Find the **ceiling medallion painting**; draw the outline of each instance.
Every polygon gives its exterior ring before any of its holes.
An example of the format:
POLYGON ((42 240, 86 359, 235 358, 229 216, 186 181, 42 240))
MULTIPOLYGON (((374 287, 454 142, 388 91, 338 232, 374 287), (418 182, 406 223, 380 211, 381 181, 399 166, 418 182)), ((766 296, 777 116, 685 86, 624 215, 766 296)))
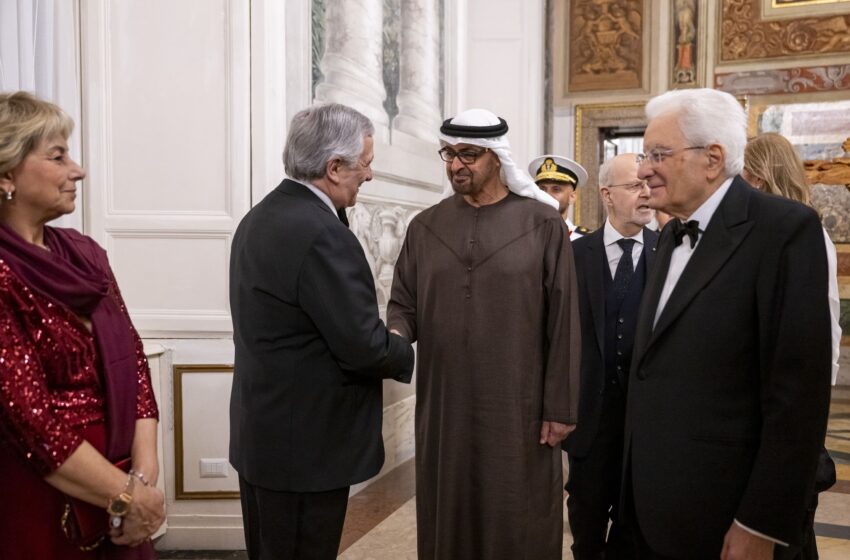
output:
POLYGON ((640 0, 575 0, 570 3, 569 91, 632 89, 641 87, 643 44, 643 20, 644 2, 640 0))
POLYGON ((722 10, 720 63, 807 55, 820 55, 844 53, 850 53, 850 14, 767 21, 763 20, 759 8, 760 0, 723 0, 722 10))

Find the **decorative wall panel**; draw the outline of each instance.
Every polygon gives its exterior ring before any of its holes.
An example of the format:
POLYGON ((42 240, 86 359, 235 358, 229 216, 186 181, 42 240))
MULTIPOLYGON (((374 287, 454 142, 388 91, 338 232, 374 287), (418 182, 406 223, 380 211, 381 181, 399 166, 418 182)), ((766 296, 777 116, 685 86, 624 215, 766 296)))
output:
POLYGON ((757 101, 750 105, 751 135, 767 132, 776 132, 786 137, 794 146, 806 165, 807 176, 812 184, 812 205, 819 213, 825 228, 835 243, 850 243, 850 191, 847 186, 850 181, 850 110, 850 101, 761 105, 757 101))
POLYGON ((759 0, 723 0, 721 13, 719 62, 723 64, 758 60, 797 57, 805 55, 822 55, 850 53, 850 5, 836 4, 836 12, 844 12, 837 15, 813 17, 801 17, 784 20, 768 20, 762 17, 759 0))
POLYGON ((229 417, 227 413, 209 414, 212 410, 225 412, 229 409, 230 392, 232 383, 233 365, 173 365, 173 382, 175 446, 175 496, 176 500, 197 499, 238 499, 238 475, 228 461, 229 431, 229 417))
POLYGON ((836 65, 798 68, 715 74, 715 88, 737 95, 751 94, 804 93, 850 90, 850 65, 836 65))
POLYGON ((349 210, 351 229, 360 240, 376 282, 376 289, 379 308, 384 310, 389 300, 394 267, 403 243, 408 225, 421 208, 405 205, 361 201, 349 210))
POLYGON ((120 2, 93 0, 81 3, 81 51, 84 145, 88 175, 84 184, 89 193, 85 231, 107 248, 134 322, 144 336, 214 336, 232 331, 227 301, 227 267, 231 234, 250 205, 251 188, 250 63, 250 12, 248 3, 232 0, 127 0, 120 2))
POLYGON ((312 0, 313 71, 312 78, 316 100, 345 103, 361 111, 376 124, 376 141, 389 142, 388 128, 393 125, 408 134, 430 141, 434 141, 442 112, 441 46, 443 2, 439 0, 312 0))
POLYGON ((675 41, 671 42, 672 48, 671 66, 672 70, 670 82, 672 87, 688 87, 698 85, 698 41, 699 15, 697 0, 675 0, 673 7, 673 36, 675 41))
POLYGON ((645 103, 630 103, 577 105, 575 111, 576 128, 575 133, 575 158, 588 172, 588 180, 586 186, 578 190, 573 221, 593 230, 603 225, 603 210, 598 193, 598 169, 603 160, 600 138, 603 130, 616 128, 641 129, 646 128, 645 103))
POLYGON ((122 232, 108 236, 106 246, 124 298, 134 306, 133 320, 137 328, 144 331, 175 330, 195 324, 194 330, 200 331, 210 329, 225 331, 231 327, 228 300, 228 278, 230 235, 223 233, 201 234, 184 234, 137 232, 122 232), (150 260, 137 258, 144 254, 153 255, 150 260))
POLYGON ((640 0, 614 0, 603 2, 592 0, 572 0, 568 14, 568 21, 564 24, 569 26, 569 55, 562 58, 569 66, 568 90, 572 92, 580 91, 633 89, 642 87, 643 61, 644 3, 640 0))
POLYGON ((824 4, 845 2, 848 0, 771 0, 772 5, 773 7, 798 6, 809 6, 815 4, 824 4))

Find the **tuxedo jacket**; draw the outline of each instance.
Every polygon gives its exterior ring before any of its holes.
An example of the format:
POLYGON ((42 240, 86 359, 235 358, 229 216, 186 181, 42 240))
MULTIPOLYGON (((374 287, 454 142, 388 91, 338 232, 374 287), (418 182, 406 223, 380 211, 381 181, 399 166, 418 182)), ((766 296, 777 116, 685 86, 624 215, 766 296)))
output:
POLYGON ((413 348, 402 338, 389 333, 379 317, 373 278, 360 242, 331 209, 305 186, 286 179, 245 216, 236 231, 232 246, 230 277, 230 301, 234 327, 235 363, 230 408, 230 462, 249 483, 273 490, 305 492, 332 490, 365 480, 379 472, 384 460, 382 437, 382 378, 392 378, 409 383, 413 370, 413 348))
MULTIPOLYGON (((606 380, 605 363, 606 275, 611 279, 611 274, 604 242, 604 226, 572 243, 577 275, 581 329, 581 376, 578 425, 564 442, 563 448, 573 457, 584 457, 588 452, 599 428, 601 417, 602 395, 606 380)), ((647 273, 653 267, 658 233, 644 227, 642 257, 647 273)), ((626 388, 628 371, 620 380, 622 388, 626 388)))
POLYGON ((806 508, 812 494, 818 453, 825 436, 830 390, 830 328, 827 301, 827 264, 821 225, 815 212, 806 206, 752 189, 740 176, 735 178, 706 228, 691 257, 656 324, 654 318, 673 246, 672 228, 666 227, 660 237, 654 268, 649 277, 640 310, 629 382, 625 439, 626 473, 630 471, 636 517, 648 545, 659 554, 680 558, 718 558, 724 536, 734 520, 762 534, 793 545, 801 543, 806 508))

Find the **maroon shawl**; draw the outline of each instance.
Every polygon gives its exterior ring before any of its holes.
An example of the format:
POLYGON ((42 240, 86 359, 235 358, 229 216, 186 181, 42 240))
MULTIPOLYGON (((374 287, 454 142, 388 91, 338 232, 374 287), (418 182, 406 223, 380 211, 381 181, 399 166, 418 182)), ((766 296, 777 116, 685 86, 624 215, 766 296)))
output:
POLYGON ((71 229, 45 227, 44 236, 48 251, 26 241, 6 225, 0 223, 0 256, 17 275, 34 291, 82 316, 90 318, 100 359, 105 386, 107 430, 107 458, 114 462, 130 456, 136 423, 137 373, 135 341, 132 335, 132 325, 115 298, 111 296, 112 274, 104 250, 91 239, 71 229))

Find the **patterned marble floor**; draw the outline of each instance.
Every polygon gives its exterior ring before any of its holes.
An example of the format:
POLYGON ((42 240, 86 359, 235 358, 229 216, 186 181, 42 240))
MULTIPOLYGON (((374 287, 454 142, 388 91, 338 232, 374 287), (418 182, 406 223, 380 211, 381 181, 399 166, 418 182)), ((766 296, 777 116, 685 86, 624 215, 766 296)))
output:
MULTIPOLYGON (((413 460, 395 469, 350 499, 341 545, 340 560, 416 560, 416 532, 413 460)), ((833 389, 827 440, 827 446, 837 465, 838 483, 828 492, 821 494, 815 525, 820 556, 824 560, 845 560, 850 558, 850 385, 833 389)), ((160 560, 205 560, 220 559, 239 560, 248 558, 243 551, 160 551, 160 560)), ((565 523, 564 542, 564 559, 571 559, 570 547, 571 536, 565 523)))
MULTIPOLYGON (((416 560, 416 536, 415 499, 413 487, 413 468, 411 460, 351 499, 339 558, 345 560, 416 560)), ((824 560, 845 560, 850 557, 850 387, 837 387, 833 391, 827 440, 827 446, 837 465, 839 482, 828 492, 821 494, 816 517, 816 531, 820 556, 824 560)), ((564 544, 564 559, 572 558, 569 548, 571 536, 565 523, 564 544)))

